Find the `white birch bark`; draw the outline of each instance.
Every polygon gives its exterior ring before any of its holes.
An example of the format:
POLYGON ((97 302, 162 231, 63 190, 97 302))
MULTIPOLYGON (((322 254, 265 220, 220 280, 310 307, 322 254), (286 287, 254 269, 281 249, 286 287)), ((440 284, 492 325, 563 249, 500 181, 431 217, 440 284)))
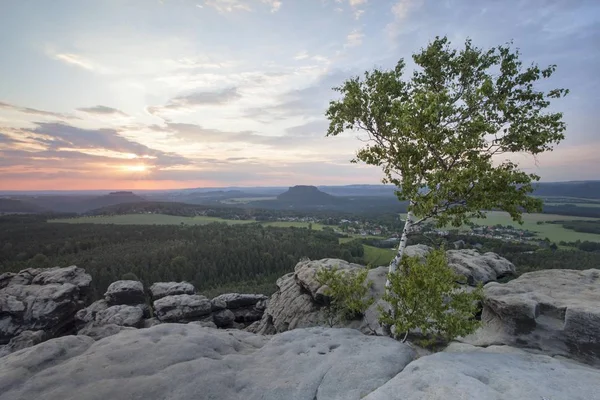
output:
MULTIPOLYGON (((402 233, 400 241, 398 247, 396 255, 389 265, 389 273, 394 273, 397 269, 399 264, 402 259, 407 243, 409 234, 413 224, 413 215, 412 211, 408 211, 404 227, 402 233)), ((390 284, 389 277, 386 281, 386 287, 389 287, 390 284)))

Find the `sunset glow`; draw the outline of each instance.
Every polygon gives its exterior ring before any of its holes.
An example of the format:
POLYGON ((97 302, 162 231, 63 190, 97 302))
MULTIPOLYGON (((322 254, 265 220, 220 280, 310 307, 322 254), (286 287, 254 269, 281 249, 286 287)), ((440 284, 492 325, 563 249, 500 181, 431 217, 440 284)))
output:
POLYGON ((552 152, 535 159, 509 155, 528 172, 535 172, 545 181, 598 179, 600 144, 597 92, 600 55, 596 50, 599 28, 593 17, 600 12, 599 2, 545 2, 543 14, 538 3, 511 0, 474 5, 472 0, 429 2, 417 0, 371 1, 337 0, 300 1, 228 0, 131 0, 126 6, 119 2, 34 1, 35 7, 25 1, 7 2, 0 15, 0 50, 4 55, 0 75, 0 190, 100 188, 104 189, 214 186, 379 183, 383 173, 378 168, 349 163, 363 144, 354 134, 326 138, 328 121, 323 113, 336 94, 331 88, 374 67, 393 68, 401 57, 406 60, 409 71, 414 67, 410 56, 438 35, 447 35, 457 47, 469 36, 474 45, 485 48, 513 40, 523 55, 524 65, 534 61, 541 65, 558 64, 551 85, 569 88, 572 94, 556 103, 567 124, 566 139, 552 152))
POLYGON ((122 169, 123 170, 129 172, 147 172, 149 168, 148 166, 139 164, 141 165, 126 165, 121 167, 122 169))

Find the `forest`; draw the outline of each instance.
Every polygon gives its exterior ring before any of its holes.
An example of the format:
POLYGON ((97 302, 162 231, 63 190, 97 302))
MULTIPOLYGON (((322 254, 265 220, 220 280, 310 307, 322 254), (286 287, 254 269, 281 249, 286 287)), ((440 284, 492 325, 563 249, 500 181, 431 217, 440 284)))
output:
POLYGON ((44 216, 22 215, 0 217, 0 272, 17 271, 30 267, 43 267, 76 265, 83 268, 92 275, 95 297, 100 297, 111 282, 125 278, 137 278, 147 285, 159 281, 189 281, 205 294, 214 295, 229 291, 271 293, 275 290, 274 284, 277 278, 293 270, 296 263, 303 257, 314 259, 331 257, 360 262, 363 252, 363 246, 354 242, 339 245, 337 236, 330 231, 321 231, 293 228, 264 227, 259 224, 252 224, 232 226, 218 223, 200 226, 156 225, 152 226, 73 224, 46 224, 44 216))
MULTIPOLYGON (((364 244, 376 245, 377 239, 356 239, 339 243, 340 236, 329 229, 321 231, 302 228, 265 227, 259 224, 230 225, 219 223, 204 225, 120 225, 47 223, 45 215, 10 215, 0 217, 0 273, 28 268, 76 265, 83 268, 93 276, 94 298, 100 297, 112 281, 123 279, 139 279, 146 285, 156 282, 185 280, 192 283, 204 294, 212 296, 228 292, 253 292, 270 294, 274 291, 277 278, 291 271, 300 259, 338 258, 364 264, 364 244)), ((571 249, 561 249, 554 246, 543 249, 533 244, 508 242, 500 240, 456 234, 443 237, 415 234, 410 237, 409 244, 443 245, 448 249, 453 248, 453 241, 463 240, 467 248, 479 246, 481 252, 492 251, 504 256, 515 264, 519 273, 552 268, 586 269, 600 266, 600 253, 597 244, 579 243, 560 243, 571 249)))

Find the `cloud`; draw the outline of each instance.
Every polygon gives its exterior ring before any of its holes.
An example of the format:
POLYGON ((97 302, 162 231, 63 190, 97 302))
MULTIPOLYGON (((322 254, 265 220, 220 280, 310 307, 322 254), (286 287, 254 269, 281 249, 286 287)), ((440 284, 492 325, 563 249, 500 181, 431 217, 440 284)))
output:
POLYGON ((262 2, 270 6, 271 8, 271 12, 273 13, 277 12, 280 8, 282 4, 282 2, 277 0, 262 0, 262 2))
POLYGON ((341 85, 343 81, 353 75, 356 75, 355 71, 332 70, 324 74, 312 85, 302 89, 294 90, 285 93, 276 97, 276 104, 268 106, 250 108, 245 110, 244 117, 256 119, 261 121, 284 120, 292 117, 317 118, 322 117, 330 101, 335 94, 331 88, 341 85))
POLYGON ((354 29, 351 33, 347 35, 346 42, 344 47, 353 47, 360 46, 362 43, 364 35, 360 29, 354 29))
POLYGON ((112 115, 127 116, 127 114, 117 109, 105 106, 100 105, 96 105, 98 106, 90 107, 79 108, 76 110, 92 114, 103 115, 112 115))
POLYGON ((41 116, 48 117, 52 117, 62 119, 77 119, 76 117, 60 113, 53 112, 18 106, 8 103, 0 102, 0 109, 4 109, 16 111, 22 113, 41 116))
POLYGON ((242 97, 235 86, 217 91, 200 91, 174 97, 164 106, 151 106, 147 108, 148 112, 154 115, 159 115, 165 111, 170 110, 178 110, 189 109, 200 106, 217 106, 232 102, 242 97))
POLYGON ((296 60, 303 60, 309 58, 309 55, 307 51, 300 51, 302 52, 297 53, 295 57, 293 58, 296 60))
POLYGON ((142 158, 154 158, 156 164, 165 165, 172 165, 187 164, 189 160, 177 154, 152 149, 142 144, 126 138, 120 134, 120 132, 114 129, 84 129, 61 123, 51 123, 37 122, 37 128, 29 130, 34 134, 42 137, 37 139, 39 143, 45 145, 48 150, 61 150, 68 149, 81 152, 88 151, 103 151, 132 155, 142 158))
POLYGON ((354 12, 355 19, 359 19, 365 11, 364 8, 360 8, 366 6, 367 2, 367 0, 348 0, 348 2, 350 6, 354 12))
POLYGON ((99 68, 90 61, 79 55, 66 53, 58 53, 53 55, 54 58, 68 64, 74 65, 87 70, 91 71, 95 71, 99 68))
POLYGON ((329 125, 328 121, 322 119, 320 120, 312 121, 305 124, 294 126, 286 129, 286 134, 293 136, 297 136, 304 137, 309 136, 324 137, 327 131, 329 125))
POLYGON ((423 5, 423 0, 398 0, 391 6, 391 12, 395 19, 385 27, 388 32, 388 35, 394 40, 402 31, 402 22, 404 22, 409 14, 423 5))
MULTIPOLYGON (((249 4, 249 0, 206 0, 205 5, 213 8, 220 13, 229 13, 237 11, 253 11, 249 4)), ((260 0, 260 2, 269 6, 272 13, 276 12, 281 8, 282 2, 278 0, 260 0)))

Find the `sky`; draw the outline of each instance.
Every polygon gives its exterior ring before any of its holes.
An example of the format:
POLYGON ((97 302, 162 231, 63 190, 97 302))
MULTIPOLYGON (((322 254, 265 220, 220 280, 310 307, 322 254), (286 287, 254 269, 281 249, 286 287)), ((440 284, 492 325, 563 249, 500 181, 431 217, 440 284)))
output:
POLYGON ((524 63, 558 64, 551 86, 569 88, 571 93, 555 105, 567 124, 566 138, 556 149, 535 159, 519 154, 512 158, 526 171, 539 174, 543 181, 600 179, 600 1, 594 0, 91 0, 3 0, 0 7, 0 190, 172 189, 196 187, 322 185, 380 183, 383 173, 377 168, 349 162, 363 144, 353 132, 336 137, 324 137, 328 124, 324 114, 330 100, 336 98, 332 88, 371 68, 392 68, 400 58, 407 59, 437 36, 447 36, 458 48, 468 36, 483 49, 511 41, 521 50, 524 63))

